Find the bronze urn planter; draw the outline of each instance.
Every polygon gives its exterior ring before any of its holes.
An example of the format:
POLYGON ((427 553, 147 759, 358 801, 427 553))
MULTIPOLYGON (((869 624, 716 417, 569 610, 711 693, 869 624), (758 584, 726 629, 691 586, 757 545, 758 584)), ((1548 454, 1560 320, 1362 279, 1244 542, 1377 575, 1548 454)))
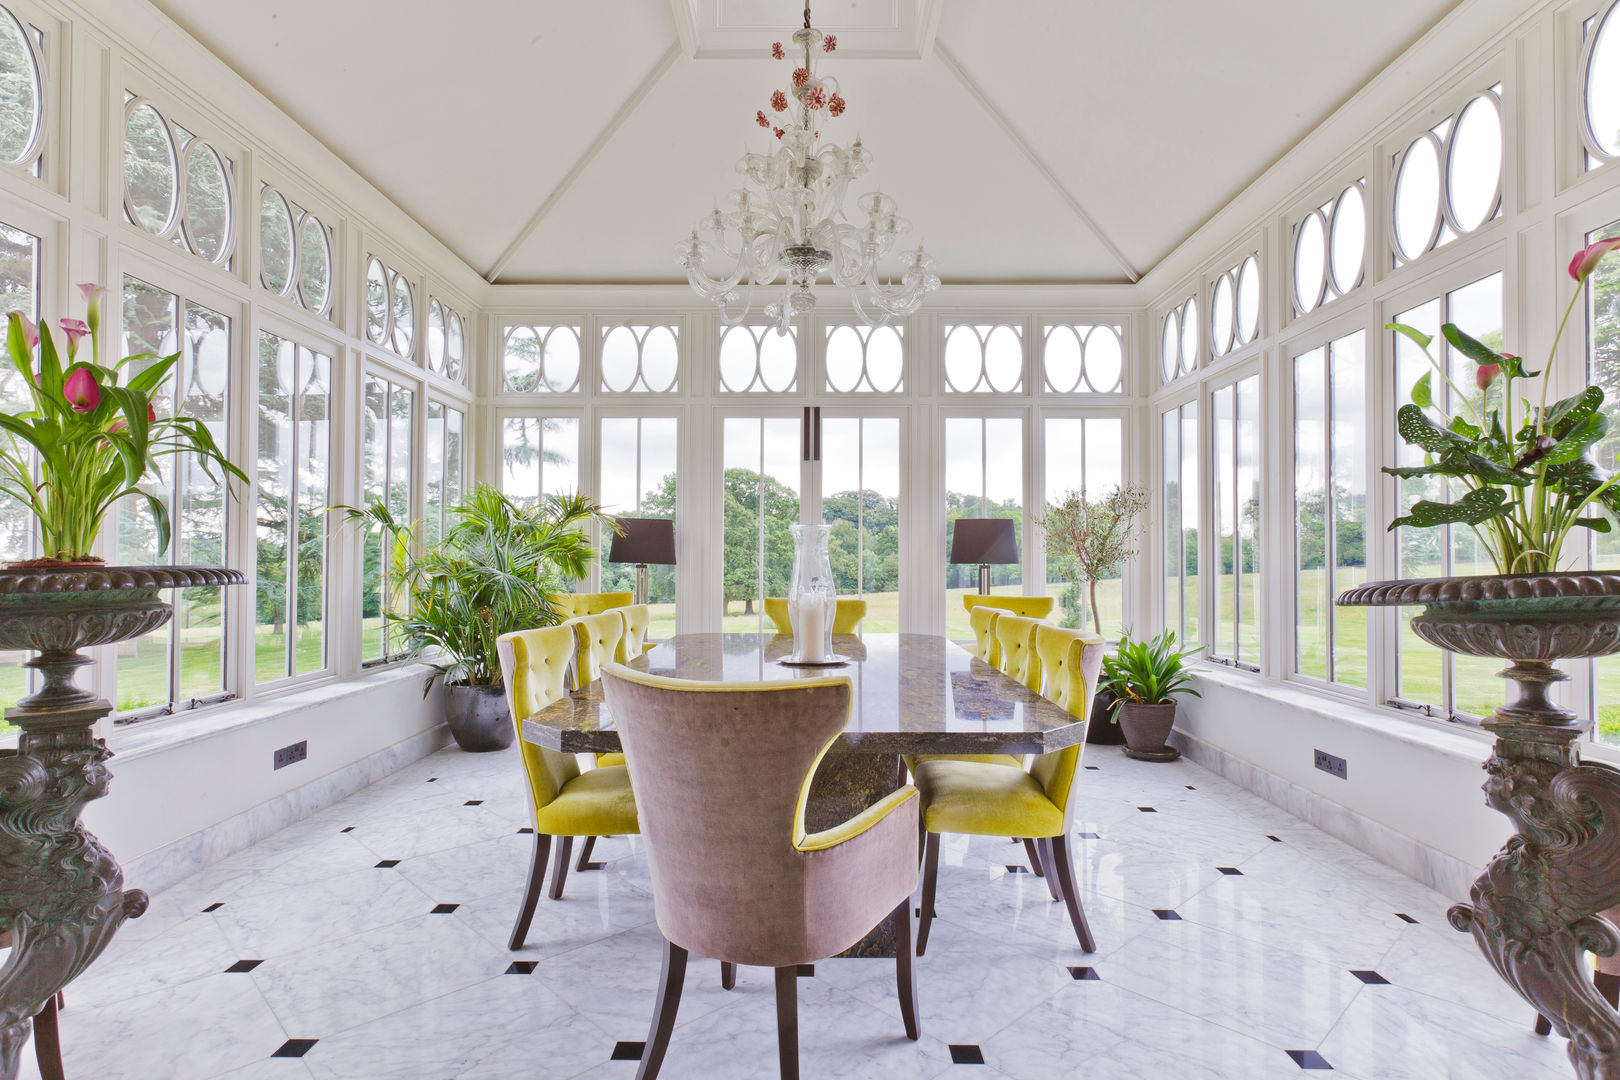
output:
POLYGON ((219 567, 92 567, 0 569, 0 649, 35 651, 26 666, 41 673, 39 690, 5 711, 6 720, 22 729, 16 750, 0 750, 0 935, 10 935, 11 952, 0 972, 0 1080, 15 1080, 32 1019, 99 956, 125 918, 139 916, 148 905, 145 892, 125 889, 117 861, 78 820, 85 804, 108 793, 111 777, 105 761, 112 756, 103 740, 92 737, 95 722, 113 711, 110 703, 73 684, 74 672, 92 661, 78 650, 135 638, 165 624, 173 613, 163 590, 244 584, 244 574, 219 567))
POLYGON ((1580 761, 1580 740, 1591 725, 1551 701, 1549 688, 1568 677, 1554 667, 1556 660, 1597 657, 1620 652, 1620 573, 1567 572, 1378 582, 1347 591, 1336 598, 1339 605, 1423 607, 1410 623, 1417 636, 1445 650, 1510 661, 1499 675, 1514 684, 1517 696, 1483 723, 1495 740, 1484 786, 1487 804, 1512 820, 1516 831, 1472 886, 1469 901, 1453 905, 1447 916, 1454 928, 1468 932, 1505 981, 1569 1040, 1569 1055, 1582 1080, 1620 1080, 1620 1017, 1594 987, 1586 952, 1607 956, 1620 951, 1620 931, 1599 913, 1620 904, 1620 769, 1580 761))
POLYGON ((1180 756, 1179 751, 1164 744, 1174 725, 1177 704, 1173 701, 1151 704, 1123 701, 1116 705, 1116 716, 1125 746, 1123 752, 1133 759, 1152 762, 1164 762, 1176 760, 1180 756))

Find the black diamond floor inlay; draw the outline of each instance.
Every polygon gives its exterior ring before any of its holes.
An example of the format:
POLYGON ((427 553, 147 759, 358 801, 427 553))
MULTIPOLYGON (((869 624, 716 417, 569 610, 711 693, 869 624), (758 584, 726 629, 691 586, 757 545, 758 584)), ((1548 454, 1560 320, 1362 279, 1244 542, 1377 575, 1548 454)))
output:
POLYGON ((355 826, 350 826, 345 828, 339 831, 342 833, 347 833, 351 832, 355 830, 355 826))
POLYGON ((400 860, 394 859, 386 859, 378 862, 375 866, 375 868, 392 868, 399 865, 400 860))
POLYGON ((799 978, 809 978, 814 977, 815 971, 815 964, 802 964, 797 966, 796 976, 799 978))
POLYGON ((1099 771, 1100 767, 1093 765, 1085 765, 1084 768, 1091 771, 1099 771))
POLYGON ((245 973, 250 972, 258 966, 263 963, 263 960, 255 959, 249 960, 240 960, 229 967, 225 969, 225 973, 245 973))
POLYGON ((205 913, 216 911, 224 906, 224 902, 214 902, 201 910, 205 913))
POLYGON ((1007 864, 1005 868, 1008 874, 1023 874, 1030 873, 1029 868, 1021 865, 1007 864))
POLYGON ((314 1039, 289 1039, 270 1055, 273 1058, 300 1058, 313 1048, 318 1040, 314 1039))
POLYGON ((1166 921, 1181 921, 1181 916, 1172 909, 1152 909, 1154 914, 1161 920, 1166 921))
POLYGON ((1195 786, 1191 785, 1185 785, 1187 790, 1196 790, 1195 786))
POLYGON ((1287 1050, 1287 1054, 1301 1069, 1310 1070, 1325 1070, 1332 1071, 1333 1067, 1315 1050, 1287 1050))
POLYGON ((1067 969, 1073 979, 1077 981, 1098 981, 1099 977, 1094 968, 1079 966, 1070 966, 1067 969))
POLYGON ((1140 806, 1136 808, 1141 812, 1146 813, 1155 813, 1157 812, 1155 808, 1150 806, 1140 806))
POLYGON ((505 974, 514 975, 528 975, 533 973, 539 963, 535 961, 515 961, 506 969, 505 974))
POLYGON ((640 1060, 643 1055, 645 1047, 645 1042, 618 1041, 615 1045, 609 1060, 627 1061, 632 1060, 640 1060))
POLYGON ((1235 867, 1216 867, 1221 874, 1229 876, 1243 876, 1243 872, 1239 869, 1235 867))
POLYGON ((431 783, 437 781, 438 777, 429 777, 426 782, 431 783))
POLYGON ((1100 834, 1093 832, 1082 832, 1077 834, 1078 838, 1085 839, 1095 839, 1100 838, 1100 834))
POLYGON ((970 1064, 983 1065, 985 1062, 981 1048, 976 1044, 949 1044, 949 1050, 953 1064, 970 1064))
POLYGON ((1350 973, 1365 984, 1372 985, 1388 985, 1389 981, 1374 970, 1356 970, 1352 969, 1350 973))
POLYGON ((1419 921, 1405 913, 1399 912, 1395 913, 1396 917, 1410 924, 1415 924, 1419 921))
POLYGON ((477 806, 482 804, 484 800, 478 799, 468 800, 463 804, 466 806, 477 806))
POLYGON ((442 903, 435 906, 430 913, 435 914, 449 914, 455 912, 460 905, 453 903, 442 903))
POLYGON ((518 830, 518 835, 529 835, 534 834, 535 830, 532 828, 525 827, 518 830))
POLYGON ((1274 835, 1267 834, 1267 838, 1272 841, 1277 842, 1281 842, 1280 838, 1274 835))

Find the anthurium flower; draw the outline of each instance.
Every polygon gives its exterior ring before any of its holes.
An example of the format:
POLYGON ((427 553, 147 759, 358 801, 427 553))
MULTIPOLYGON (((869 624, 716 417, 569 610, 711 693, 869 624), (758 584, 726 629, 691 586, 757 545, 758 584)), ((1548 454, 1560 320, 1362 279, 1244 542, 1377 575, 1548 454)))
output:
POLYGON ((1570 263, 1568 270, 1571 277, 1578 282, 1583 281, 1596 267, 1601 260, 1610 252, 1620 248, 1620 236, 1598 241, 1581 250, 1570 263))
POLYGON ((1486 390, 1500 372, 1500 364, 1480 364, 1476 370, 1476 382, 1479 389, 1486 390))
POLYGON ((63 395, 74 412, 83 413, 93 412, 100 404, 101 389, 89 367, 77 367, 69 374, 63 383, 63 395))
POLYGON ((83 321, 74 319, 62 318, 59 325, 67 337, 67 349, 70 360, 76 355, 79 340, 91 334, 91 328, 83 321))

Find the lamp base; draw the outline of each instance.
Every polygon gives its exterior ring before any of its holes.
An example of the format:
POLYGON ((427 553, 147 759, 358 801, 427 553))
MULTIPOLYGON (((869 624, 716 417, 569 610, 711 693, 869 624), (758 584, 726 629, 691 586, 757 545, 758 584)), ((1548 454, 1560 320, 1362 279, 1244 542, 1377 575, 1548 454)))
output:
POLYGON ((990 595, 990 564, 986 563, 982 563, 978 565, 978 593, 981 595, 990 595))
POLYGON ((645 605, 648 601, 648 564, 638 563, 635 568, 634 602, 639 605, 645 605))

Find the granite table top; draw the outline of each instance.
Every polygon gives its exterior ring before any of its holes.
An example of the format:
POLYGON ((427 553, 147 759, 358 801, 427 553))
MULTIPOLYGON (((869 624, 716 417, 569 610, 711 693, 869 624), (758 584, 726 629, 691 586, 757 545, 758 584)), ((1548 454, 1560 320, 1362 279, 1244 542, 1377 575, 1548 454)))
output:
MULTIPOLYGON (((628 666, 658 675, 697 680, 739 682, 847 675, 854 689, 853 715, 835 750, 896 754, 1046 753, 1084 741, 1084 725, 1073 715, 985 663, 964 648, 938 635, 872 634, 834 636, 835 651, 851 660, 839 667, 797 667, 779 663, 791 653, 791 636, 760 634, 681 634, 653 646, 628 666)), ((523 740, 562 752, 618 752, 622 748, 598 680, 526 718, 522 726, 523 740)))

